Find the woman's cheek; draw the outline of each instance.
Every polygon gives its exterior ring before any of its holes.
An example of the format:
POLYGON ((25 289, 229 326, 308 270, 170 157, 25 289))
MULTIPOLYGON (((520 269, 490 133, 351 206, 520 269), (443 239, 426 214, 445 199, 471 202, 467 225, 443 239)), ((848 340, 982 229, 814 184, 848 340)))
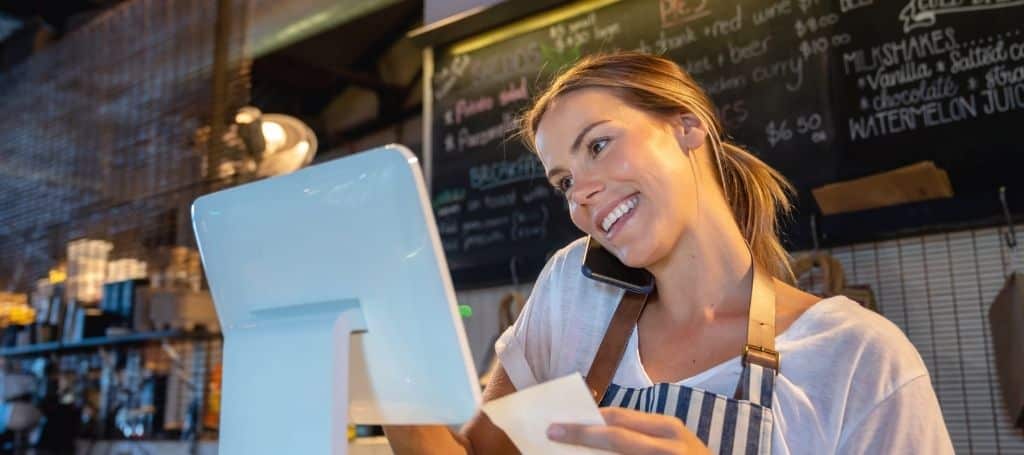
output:
POLYGON ((570 217, 571 220, 577 228, 586 233, 591 234, 590 229, 587 225, 585 216, 580 212, 584 212, 579 206, 579 205, 569 200, 568 205, 570 217))

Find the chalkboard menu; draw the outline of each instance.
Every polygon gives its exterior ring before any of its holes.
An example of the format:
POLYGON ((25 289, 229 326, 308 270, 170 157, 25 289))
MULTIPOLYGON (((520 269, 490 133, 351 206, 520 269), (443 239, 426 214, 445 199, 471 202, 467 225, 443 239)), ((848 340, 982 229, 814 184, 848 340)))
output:
POLYGON ((558 71, 589 53, 622 49, 660 54, 677 62, 698 80, 715 102, 730 140, 747 148, 788 177, 798 189, 798 209, 783 238, 791 249, 810 245, 807 218, 818 211, 809 190, 822 185, 881 172, 927 159, 948 171, 956 197, 822 218, 818 222, 823 246, 992 221, 1000 213, 996 189, 1007 184, 1015 213, 1024 207, 1024 180, 1017 178, 1024 160, 1024 1, 820 0, 739 1, 638 0, 634 1, 596 1, 555 10, 533 19, 528 27, 482 45, 460 43, 435 49, 431 127, 433 205, 454 280, 462 288, 534 278, 550 253, 582 234, 571 225, 564 200, 548 186, 541 163, 515 137, 518 116, 558 71))

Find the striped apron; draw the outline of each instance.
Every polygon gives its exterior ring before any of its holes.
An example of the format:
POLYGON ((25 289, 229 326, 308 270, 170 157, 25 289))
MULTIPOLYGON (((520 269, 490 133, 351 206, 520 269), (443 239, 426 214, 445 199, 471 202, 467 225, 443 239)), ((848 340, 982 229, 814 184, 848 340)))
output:
POLYGON ((611 383, 599 405, 603 407, 614 406, 677 417, 707 445, 712 453, 738 455, 771 454, 773 415, 771 409, 775 375, 774 369, 749 362, 743 370, 736 398, 674 384, 663 383, 644 388, 623 387, 611 383))
POLYGON ((772 404, 775 376, 780 366, 780 355, 775 349, 775 293, 772 278, 759 267, 751 254, 752 271, 751 296, 748 311, 748 331, 742 357, 744 367, 734 398, 680 385, 663 383, 644 388, 627 388, 611 382, 621 360, 630 334, 634 331, 648 299, 648 295, 628 291, 624 293, 592 362, 586 381, 594 399, 602 407, 614 406, 678 417, 714 454, 771 454, 773 421, 772 404))

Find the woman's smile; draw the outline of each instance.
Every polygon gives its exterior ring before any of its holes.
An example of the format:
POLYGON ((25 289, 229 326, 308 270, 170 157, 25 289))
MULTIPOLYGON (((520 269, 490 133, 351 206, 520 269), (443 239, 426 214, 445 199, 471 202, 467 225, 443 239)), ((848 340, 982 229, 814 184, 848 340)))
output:
POLYGON ((610 240, 625 228, 640 207, 640 193, 634 193, 611 204, 595 213, 594 220, 594 226, 603 234, 606 239, 610 240))

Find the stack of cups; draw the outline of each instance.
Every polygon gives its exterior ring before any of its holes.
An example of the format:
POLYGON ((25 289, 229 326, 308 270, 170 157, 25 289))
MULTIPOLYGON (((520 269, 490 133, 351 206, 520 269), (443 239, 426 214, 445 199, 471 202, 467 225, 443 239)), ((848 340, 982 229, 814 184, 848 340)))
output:
POLYGON ((111 261, 108 264, 105 282, 110 283, 118 282, 143 278, 147 277, 147 262, 132 258, 125 258, 111 261))
POLYGON ((35 310, 37 315, 37 322, 46 322, 50 309, 51 300, 54 286, 47 277, 36 281, 34 290, 31 295, 30 301, 31 305, 35 310))
POLYGON ((66 293, 68 298, 80 302, 97 302, 101 299, 102 286, 105 281, 108 257, 113 245, 109 241, 93 239, 80 239, 68 243, 68 269, 66 293))
POLYGON ((155 288, 189 289, 195 291, 201 290, 202 276, 201 260, 198 251, 192 248, 180 246, 162 248, 153 258, 150 269, 150 285, 155 288))

